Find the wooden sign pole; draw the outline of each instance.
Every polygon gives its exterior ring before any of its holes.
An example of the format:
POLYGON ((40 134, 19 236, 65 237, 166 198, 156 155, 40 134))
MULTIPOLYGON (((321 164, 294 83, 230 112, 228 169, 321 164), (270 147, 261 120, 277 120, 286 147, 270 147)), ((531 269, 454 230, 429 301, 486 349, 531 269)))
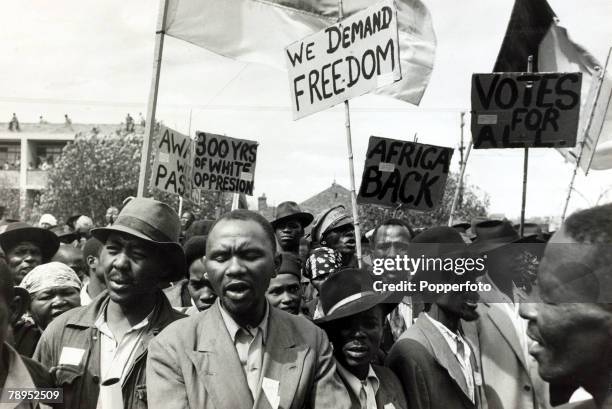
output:
MULTIPOLYGON (((345 112, 345 119, 346 135, 348 154, 350 181, 351 199, 355 236, 356 256, 359 269, 362 267, 362 259, 361 238, 359 218, 357 203, 357 198, 355 184, 354 166, 352 145, 352 141, 350 121, 350 113, 349 100, 344 100, 345 112)), ((339 13, 338 16, 338 21, 343 20, 343 0, 338 0, 339 13)))

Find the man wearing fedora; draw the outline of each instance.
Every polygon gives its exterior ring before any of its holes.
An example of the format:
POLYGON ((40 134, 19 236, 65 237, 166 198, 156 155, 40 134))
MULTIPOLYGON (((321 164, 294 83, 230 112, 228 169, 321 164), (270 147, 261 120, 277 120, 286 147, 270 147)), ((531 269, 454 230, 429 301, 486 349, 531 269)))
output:
POLYGON ((24 276, 35 267, 50 260, 57 251, 60 244, 58 237, 49 230, 31 226, 23 222, 15 222, 6 226, 6 228, 0 236, 0 245, 5 254, 9 270, 13 278, 15 285, 19 285, 24 276))
POLYGON ((276 277, 271 278, 266 294, 268 301, 272 307, 276 307, 291 314, 298 315, 301 313, 301 303, 302 299, 301 282, 301 261, 297 255, 287 252, 281 252, 281 264, 276 277))
POLYGON ((407 405, 402 387, 396 375, 388 368, 370 363, 376 361, 383 333, 383 325, 386 315, 396 305, 387 303, 389 294, 374 291, 374 281, 366 271, 348 268, 338 272, 322 284, 321 299, 325 313, 324 317, 318 319, 314 322, 325 330, 334 348, 334 356, 338 373, 348 391, 351 398, 351 409, 406 409, 407 405))
POLYGON ((489 220, 478 223, 473 228, 478 238, 468 247, 475 256, 486 256, 487 274, 482 277, 482 281, 491 284, 494 291, 481 295, 478 311, 481 318, 477 323, 478 337, 473 341, 478 342, 481 355, 483 383, 489 409, 505 409, 522 408, 529 409, 550 407, 549 400, 548 384, 539 377, 535 361, 528 354, 527 321, 519 316, 519 304, 527 298, 515 283, 524 275, 524 267, 520 262, 520 256, 524 251, 539 254, 543 245, 533 236, 520 237, 508 221, 489 220))
POLYGON ((266 298, 266 291, 280 261, 276 251, 276 241, 273 227, 262 215, 246 210, 235 210, 219 218, 209 231, 205 263, 210 282, 218 295, 218 301, 207 310, 170 325, 150 344, 147 367, 147 386, 150 408, 155 409, 179 409, 188 408, 225 409, 280 408, 287 409, 310 408, 333 408, 348 409, 350 404, 348 395, 337 375, 330 345, 326 334, 307 319, 271 307, 266 298))
POLYGON ((145 368, 147 348, 152 338, 171 322, 184 316, 174 311, 158 286, 161 281, 174 280, 185 272, 185 257, 178 241, 180 226, 178 215, 166 204, 147 198, 134 198, 125 205, 112 226, 93 230, 92 234, 104 244, 100 253, 98 267, 104 274, 107 290, 87 306, 70 310, 53 321, 44 332, 33 357, 54 372, 58 387, 63 388, 64 409, 93 409, 107 406, 122 399, 124 408, 146 408, 145 368))
MULTIPOLYGON (((477 307, 478 293, 473 291, 432 292, 428 290, 421 292, 425 305, 425 312, 421 313, 413 326, 409 327, 392 347, 385 363, 394 371, 401 381, 410 409, 460 409, 472 409, 487 407, 482 387, 477 348, 469 342, 468 336, 476 330, 470 322, 478 319, 477 307)), ((467 256, 466 246, 460 234, 450 227, 435 227, 418 234, 412 241, 410 252, 416 257, 422 255, 444 259, 467 256)), ((437 284, 460 284, 475 281, 476 271, 459 274, 454 271, 418 270, 413 279, 419 289, 421 281, 437 284)))
POLYGON ((271 223, 275 231, 276 237, 283 252, 290 252, 299 255, 300 240, 304 235, 304 229, 313 221, 314 217, 311 213, 305 212, 293 201, 287 201, 279 204, 276 210, 276 217, 271 223))
POLYGON ((534 293, 530 303, 523 303, 520 307, 520 315, 528 321, 527 334, 533 342, 528 352, 537 360, 539 373, 543 379, 555 384, 582 387, 590 395, 590 399, 568 403, 557 408, 588 409, 610 409, 612 405, 612 203, 576 212, 569 216, 547 244, 538 270, 538 295, 534 293))

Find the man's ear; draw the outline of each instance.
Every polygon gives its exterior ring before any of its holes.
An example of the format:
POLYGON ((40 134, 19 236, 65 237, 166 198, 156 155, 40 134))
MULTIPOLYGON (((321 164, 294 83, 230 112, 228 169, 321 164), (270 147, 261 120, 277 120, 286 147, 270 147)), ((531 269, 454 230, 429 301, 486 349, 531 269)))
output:
POLYGON ((97 264, 99 258, 92 255, 88 255, 85 260, 87 265, 91 268, 97 264))
POLYGON ((274 262, 275 266, 274 271, 272 277, 276 277, 281 266, 282 262, 282 254, 280 253, 276 253, 274 257, 274 262))
POLYGON ((23 315, 29 308, 31 300, 30 296, 27 290, 20 287, 15 287, 15 293, 12 301, 10 307, 11 311, 10 322, 11 324, 15 324, 23 315))

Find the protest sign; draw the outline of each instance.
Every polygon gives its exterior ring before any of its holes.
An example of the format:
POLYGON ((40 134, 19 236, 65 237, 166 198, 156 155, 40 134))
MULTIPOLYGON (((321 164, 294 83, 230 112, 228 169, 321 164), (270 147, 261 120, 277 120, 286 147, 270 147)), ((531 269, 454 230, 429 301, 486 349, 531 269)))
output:
POLYGON ((492 74, 474 74, 472 78, 472 88, 471 92, 472 110, 471 130, 475 149, 490 148, 561 147, 567 148, 575 146, 578 126, 580 105, 580 94, 582 78, 582 73, 494 73, 492 74))
POLYGON ((170 128, 161 125, 159 137, 153 151, 155 156, 150 182, 150 187, 172 194, 178 195, 187 199, 191 199, 191 184, 190 180, 191 164, 191 146, 192 142, 190 138, 170 128))
POLYGON ((208 190, 241 193, 252 196, 254 185, 254 177, 258 146, 257 142, 233 138, 209 133, 197 132, 197 135, 193 165, 193 187, 208 190))
POLYGON ((298 119, 333 106, 339 103, 401 79, 397 21, 397 14, 393 0, 385 0, 350 16, 342 21, 292 44, 285 49, 294 119, 298 119))
POLYGON ((358 197, 358 203, 391 206, 402 204, 411 209, 422 210, 433 210, 438 206, 442 199, 453 152, 452 148, 424 144, 371 136, 369 141, 362 181, 358 197))

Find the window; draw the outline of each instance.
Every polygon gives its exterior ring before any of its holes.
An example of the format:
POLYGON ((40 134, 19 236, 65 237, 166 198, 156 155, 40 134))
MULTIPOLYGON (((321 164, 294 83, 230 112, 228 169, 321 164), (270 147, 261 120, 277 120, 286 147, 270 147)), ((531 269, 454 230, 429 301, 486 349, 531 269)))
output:
POLYGON ((0 169, 9 170, 18 170, 20 165, 20 143, 2 143, 0 146, 0 169))
POLYGON ((53 165, 58 159, 65 144, 63 143, 48 143, 44 144, 38 144, 36 147, 36 156, 37 160, 36 167, 39 169, 46 170, 51 167, 53 167, 53 165))

